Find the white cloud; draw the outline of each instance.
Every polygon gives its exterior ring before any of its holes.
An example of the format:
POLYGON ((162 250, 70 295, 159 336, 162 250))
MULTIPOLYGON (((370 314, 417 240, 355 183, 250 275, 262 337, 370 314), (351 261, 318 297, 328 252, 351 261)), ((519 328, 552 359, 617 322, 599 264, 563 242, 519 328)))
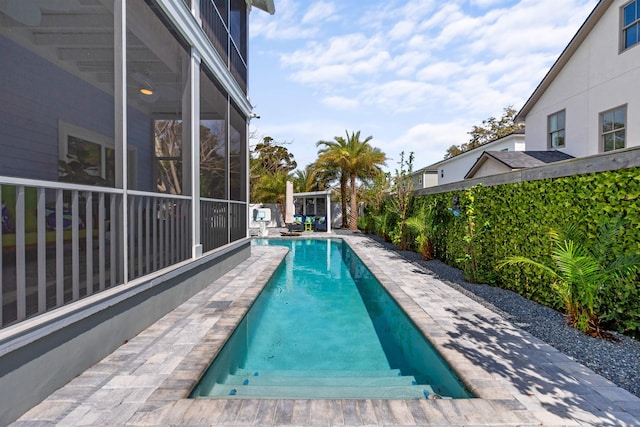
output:
POLYGON ((336 10, 334 3, 330 2, 314 2, 309 8, 301 20, 302 24, 317 23, 333 17, 336 10))
MULTIPOLYGON (((278 88, 284 91, 299 91, 296 100, 326 110, 322 120, 279 126, 273 131, 296 136, 296 140, 315 140, 343 134, 346 128, 374 133, 383 150, 391 157, 403 150, 416 152, 416 167, 441 160, 448 146, 467 142, 470 127, 491 116, 499 116, 507 105, 521 108, 598 0, 567 0, 559 8, 557 0, 480 0, 440 2, 436 0, 367 0, 366 6, 351 7, 339 2, 306 3, 293 0, 278 0, 278 12, 275 20, 266 14, 252 21, 251 33, 255 35, 257 21, 258 38, 269 40, 266 45, 271 52, 277 52, 281 67, 278 71, 291 87, 278 88)), ((253 100, 255 96, 255 85, 251 84, 253 100)), ((281 103, 276 109, 285 109, 281 103)))
POLYGON ((392 158, 399 160, 399 153, 403 151, 407 154, 411 152, 415 152, 414 170, 439 161, 443 159, 447 148, 455 144, 459 144, 468 140, 468 136, 467 132, 470 127, 467 123, 459 120, 455 120, 447 123, 423 123, 410 127, 407 131, 388 142, 384 143, 382 149, 392 158))
POLYGON ((322 103, 326 106, 333 109, 340 110, 352 110, 358 108, 360 104, 357 100, 340 96, 330 96, 322 99, 322 103))

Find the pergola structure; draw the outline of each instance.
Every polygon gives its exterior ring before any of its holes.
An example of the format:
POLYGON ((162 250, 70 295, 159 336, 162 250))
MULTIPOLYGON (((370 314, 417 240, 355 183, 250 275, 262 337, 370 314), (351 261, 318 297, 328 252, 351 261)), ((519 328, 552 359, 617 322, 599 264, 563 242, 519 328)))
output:
POLYGON ((317 191, 315 192, 293 193, 294 213, 300 215, 313 215, 317 217, 326 216, 327 232, 331 232, 331 214, 330 203, 331 191, 317 191))

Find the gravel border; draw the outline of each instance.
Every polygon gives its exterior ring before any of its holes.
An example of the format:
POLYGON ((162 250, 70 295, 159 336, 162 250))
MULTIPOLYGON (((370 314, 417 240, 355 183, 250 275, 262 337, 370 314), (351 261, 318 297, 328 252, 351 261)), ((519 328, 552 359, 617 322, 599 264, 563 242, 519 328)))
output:
MULTIPOLYGON (((640 398, 640 342, 620 334, 612 333, 621 340, 618 342, 590 337, 567 325, 564 316, 556 310, 529 300, 512 291, 484 284, 472 284, 465 280, 462 271, 437 260, 424 261, 420 254, 410 251, 399 251, 391 244, 374 235, 365 235, 388 249, 395 252, 414 264, 432 272, 443 282, 504 317, 504 318, 578 362, 640 398)), ((338 235, 347 232, 338 229, 338 235)))

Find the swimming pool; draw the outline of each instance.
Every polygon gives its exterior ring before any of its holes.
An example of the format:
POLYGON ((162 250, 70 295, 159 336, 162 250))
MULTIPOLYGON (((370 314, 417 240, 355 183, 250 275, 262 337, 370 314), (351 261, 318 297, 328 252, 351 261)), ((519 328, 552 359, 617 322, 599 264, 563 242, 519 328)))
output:
POLYGON ((190 397, 343 399, 354 398, 429 398, 438 397, 465 398, 472 397, 410 320, 349 247, 339 239, 271 239, 253 241, 257 245, 277 245, 289 247, 290 252, 192 392, 190 397))

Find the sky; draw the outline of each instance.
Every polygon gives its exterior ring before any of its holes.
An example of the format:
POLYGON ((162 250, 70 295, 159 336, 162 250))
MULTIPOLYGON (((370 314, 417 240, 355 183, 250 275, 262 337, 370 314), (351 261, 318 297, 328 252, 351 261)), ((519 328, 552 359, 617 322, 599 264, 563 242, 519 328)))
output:
POLYGON ((442 160, 448 147, 468 142, 470 129, 490 117, 501 117, 505 107, 521 108, 595 6, 598 0, 347 0, 322 1, 275 0, 276 14, 271 15, 254 8, 250 14, 249 96, 255 112, 260 118, 251 120, 252 145, 266 136, 286 145, 301 169, 317 159, 317 142, 359 131, 361 140, 372 135, 371 145, 384 151, 388 158, 385 170, 393 171, 399 168, 400 152, 415 153, 414 171, 442 160))

